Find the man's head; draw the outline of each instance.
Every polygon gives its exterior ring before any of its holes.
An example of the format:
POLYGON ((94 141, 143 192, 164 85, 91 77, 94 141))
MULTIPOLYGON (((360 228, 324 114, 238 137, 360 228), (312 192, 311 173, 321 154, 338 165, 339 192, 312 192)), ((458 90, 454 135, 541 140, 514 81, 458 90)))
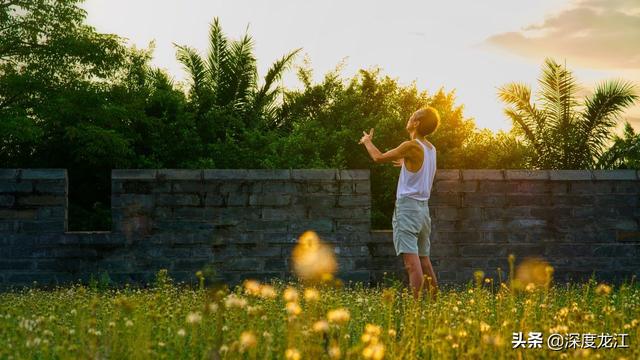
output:
POLYGON ((408 121, 406 128, 408 132, 416 131, 417 135, 422 136, 426 136, 432 134, 437 128, 440 122, 440 117, 438 112, 434 107, 426 106, 414 112, 408 121))

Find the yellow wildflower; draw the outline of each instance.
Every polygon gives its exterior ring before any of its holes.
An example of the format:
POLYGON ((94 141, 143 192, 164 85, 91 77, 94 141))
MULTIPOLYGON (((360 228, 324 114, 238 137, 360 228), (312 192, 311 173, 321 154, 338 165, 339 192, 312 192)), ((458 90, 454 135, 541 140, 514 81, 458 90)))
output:
POLYGON ((344 324, 350 320, 350 315, 348 311, 344 308, 337 308, 339 309, 330 310, 327 315, 327 318, 330 323, 340 324, 344 324))

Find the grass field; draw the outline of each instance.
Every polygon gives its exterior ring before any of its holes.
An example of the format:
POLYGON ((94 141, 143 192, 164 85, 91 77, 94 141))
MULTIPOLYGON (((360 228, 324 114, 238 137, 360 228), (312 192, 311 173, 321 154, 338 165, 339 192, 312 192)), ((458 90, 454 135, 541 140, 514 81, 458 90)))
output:
POLYGON ((640 359, 640 288, 635 283, 614 287, 593 282, 570 286, 531 286, 518 290, 477 273, 475 282, 463 287, 441 289, 436 301, 425 298, 417 301, 400 285, 372 288, 326 285, 306 288, 299 284, 262 284, 250 281, 232 290, 214 287, 180 287, 162 271, 149 289, 102 289, 78 285, 49 290, 28 289, 0 294, 0 359, 40 358, 125 359, 277 359, 418 359, 585 358, 640 359), (546 339, 552 333, 626 333, 625 348, 572 348, 555 351, 548 349, 546 339), (542 348, 512 348, 513 332, 532 332, 543 333, 542 348))

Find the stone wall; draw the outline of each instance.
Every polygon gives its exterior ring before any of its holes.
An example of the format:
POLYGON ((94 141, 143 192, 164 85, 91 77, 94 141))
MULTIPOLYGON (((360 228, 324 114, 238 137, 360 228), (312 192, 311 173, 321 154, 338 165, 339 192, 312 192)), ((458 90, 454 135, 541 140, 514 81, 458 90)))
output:
MULTIPOLYGON (((63 283, 106 273, 117 283, 151 281, 158 270, 165 268, 178 280, 195 280, 194 273, 201 268, 214 268, 218 279, 233 283, 245 278, 284 278, 290 275, 289 256, 298 236, 307 229, 315 229, 324 240, 333 245, 339 261, 341 279, 358 281, 379 281, 385 276, 402 276, 401 262, 393 250, 391 231, 371 231, 369 171, 360 170, 113 170, 112 175, 112 216, 114 225, 111 232, 66 232, 68 181, 65 169, 0 169, 0 286, 63 283)), ((513 252, 519 260, 529 256, 543 257, 554 266, 556 280, 583 280, 594 272, 599 279, 613 281, 640 274, 640 183, 636 170, 592 171, 438 170, 430 202, 432 221, 432 260, 441 282, 461 283, 471 280, 474 270, 483 270, 488 276, 496 276, 496 268, 508 269, 507 256, 513 252)))
MULTIPOLYGON (((555 267, 554 278, 561 281, 586 280, 593 272, 598 279, 617 282, 640 274, 640 182, 636 170, 597 171, 569 170, 562 171, 484 170, 438 170, 429 204, 432 221, 431 252, 432 261, 440 281, 460 283, 472 280, 474 270, 483 270, 487 276, 496 277, 500 267, 503 280, 508 273, 508 254, 515 254, 517 261, 527 257, 543 258, 555 267)), ((386 273, 399 273, 402 269, 401 261, 393 258, 392 231, 373 231, 370 241, 372 278, 379 279, 386 273)))
POLYGON ((208 266, 214 269, 218 279, 233 283, 247 277, 264 279, 274 277, 284 278, 289 275, 289 256, 300 234, 308 229, 313 229, 327 242, 333 246, 338 257, 341 279, 368 282, 370 273, 364 266, 369 256, 367 245, 370 226, 370 191, 368 171, 344 170, 112 170, 112 232, 65 232, 67 181, 65 170, 3 170, 0 186, 0 280, 3 284, 61 283, 107 272, 113 281, 144 283, 152 280, 159 269, 166 268, 177 280, 193 280, 195 271, 208 266), (54 220, 48 215, 53 204, 57 206, 54 220))

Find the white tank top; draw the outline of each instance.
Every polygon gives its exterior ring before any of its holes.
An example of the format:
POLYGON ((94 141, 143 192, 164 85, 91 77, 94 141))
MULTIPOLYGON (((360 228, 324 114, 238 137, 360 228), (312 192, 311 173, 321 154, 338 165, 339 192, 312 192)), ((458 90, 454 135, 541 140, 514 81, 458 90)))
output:
POLYGON ((423 148, 423 163, 419 170, 415 173, 408 170, 403 162, 400 173, 398 182, 396 198, 409 197, 419 200, 428 200, 429 198, 436 170, 436 152, 435 147, 429 148, 419 140, 415 139, 423 148))

